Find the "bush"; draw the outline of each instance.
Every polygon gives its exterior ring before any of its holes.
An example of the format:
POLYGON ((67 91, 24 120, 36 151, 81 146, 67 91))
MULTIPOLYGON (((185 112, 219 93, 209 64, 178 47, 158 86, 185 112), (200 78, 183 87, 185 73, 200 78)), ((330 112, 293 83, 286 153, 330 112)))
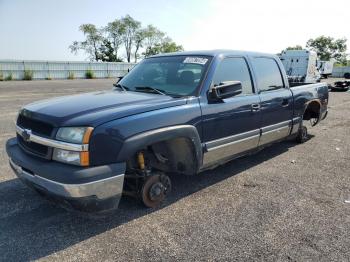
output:
POLYGON ((6 76, 5 81, 9 81, 13 80, 13 73, 11 72, 12 73, 8 73, 10 74, 6 76))
POLYGON ((95 78, 94 72, 90 69, 86 71, 85 76, 87 79, 91 79, 95 78))
POLYGON ((68 79, 72 80, 76 77, 75 76, 73 72, 69 72, 68 75, 68 79))
POLYGON ((33 76, 33 71, 29 70, 24 70, 24 75, 23 80, 32 80, 33 76))
POLYGON ((0 72, 0 81, 1 81, 5 80, 3 78, 3 73, 1 69, 0 72))

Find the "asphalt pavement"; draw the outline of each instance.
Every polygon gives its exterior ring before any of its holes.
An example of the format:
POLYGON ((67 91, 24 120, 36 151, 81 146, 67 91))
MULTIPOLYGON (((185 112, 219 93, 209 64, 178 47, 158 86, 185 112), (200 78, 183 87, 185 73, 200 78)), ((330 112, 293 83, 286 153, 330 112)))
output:
POLYGON ((315 127, 309 128, 310 138, 305 144, 298 144, 288 141, 271 146, 254 155, 235 160, 215 169, 193 177, 178 176, 173 178, 173 192, 161 208, 154 210, 146 209, 137 200, 124 197, 118 210, 106 216, 89 216, 64 210, 43 199, 20 182, 10 169, 5 151, 6 140, 14 136, 14 119, 21 106, 33 101, 64 95, 112 88, 113 79, 99 80, 77 80, 23 81, 0 82, 0 261, 44 260, 61 261, 114 261, 147 260, 158 261, 193 260, 306 261, 350 261, 350 92, 331 92, 328 118, 315 127))

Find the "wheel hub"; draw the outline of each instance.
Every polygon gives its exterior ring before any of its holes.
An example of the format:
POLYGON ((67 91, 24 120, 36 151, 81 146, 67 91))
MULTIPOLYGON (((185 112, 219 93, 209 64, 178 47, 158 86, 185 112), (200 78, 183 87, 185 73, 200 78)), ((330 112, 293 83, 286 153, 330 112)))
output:
POLYGON ((152 185, 149 191, 149 197, 152 201, 156 201, 160 199, 164 193, 164 190, 165 188, 161 182, 157 182, 152 185))
POLYGON ((151 207, 153 208, 159 206, 160 203, 164 200, 166 196, 171 190, 171 182, 169 177, 163 174, 155 174, 146 178, 141 190, 140 195, 143 202, 147 207, 151 207))

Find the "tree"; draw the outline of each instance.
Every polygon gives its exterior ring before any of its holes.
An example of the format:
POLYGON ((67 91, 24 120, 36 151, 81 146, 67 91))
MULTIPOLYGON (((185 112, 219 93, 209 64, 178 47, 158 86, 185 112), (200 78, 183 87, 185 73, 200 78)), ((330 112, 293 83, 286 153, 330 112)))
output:
POLYGON ((135 63, 137 63, 137 60, 139 56, 138 54, 139 50, 143 45, 144 39, 145 41, 145 36, 146 32, 145 29, 140 29, 136 32, 134 41, 135 43, 135 49, 134 53, 135 63))
POLYGON ((98 51, 99 51, 99 60, 103 61, 104 62, 122 62, 122 59, 121 59, 116 56, 114 48, 112 44, 108 39, 104 39, 103 42, 98 51))
POLYGON ((86 40, 81 42, 75 41, 73 43, 69 48, 70 48, 71 52, 76 54, 80 49, 84 50, 86 52, 90 55, 90 59, 93 60, 98 61, 99 59, 99 54, 98 50, 102 43, 104 38, 100 29, 96 28, 96 26, 92 24, 82 24, 79 28, 80 31, 83 32, 86 37, 86 40))
POLYGON ((322 60, 329 60, 330 58, 334 58, 339 62, 344 63, 346 60, 346 54, 347 46, 346 44, 347 40, 346 38, 336 39, 329 37, 324 36, 320 36, 314 39, 309 39, 306 46, 312 50, 316 51, 318 55, 318 57, 322 60))
POLYGON ((124 16, 126 17, 122 17, 120 21, 121 21, 123 30, 123 42, 125 47, 127 62, 131 62, 131 54, 133 45, 135 40, 135 36, 137 32, 141 27, 141 23, 138 21, 134 19, 129 15, 124 16))
POLYGON ((69 46, 71 52, 76 53, 80 50, 83 50, 88 53, 91 60, 112 62, 117 61, 122 61, 118 56, 121 47, 124 46, 127 61, 130 62, 133 55, 135 63, 136 63, 141 54, 147 56, 160 53, 169 52, 182 51, 183 47, 177 44, 168 37, 165 32, 163 32, 153 25, 149 25, 143 29, 140 22, 134 19, 129 15, 126 16, 108 23, 104 28, 98 28, 92 24, 84 24, 79 27, 79 30, 83 32, 85 37, 85 41, 74 41, 72 45, 69 46))
POLYGON ((145 40, 145 45, 146 49, 154 46, 161 43, 164 39, 166 35, 165 33, 159 30, 159 29, 152 25, 148 25, 145 29, 145 36, 144 34, 145 40))
POLYGON ((286 48, 286 50, 301 50, 304 48, 300 45, 295 45, 297 46, 291 46, 286 48))
POLYGON ((107 32, 108 36, 109 39, 112 44, 114 49, 114 53, 117 60, 119 59, 118 56, 118 51, 120 47, 123 42, 124 27, 122 23, 119 19, 116 19, 112 22, 108 23, 104 30, 107 32))
POLYGON ((146 57, 162 53, 166 53, 182 51, 184 50, 182 46, 181 45, 177 45, 171 38, 167 37, 160 43, 158 43, 151 47, 148 47, 144 53, 145 58, 146 57))

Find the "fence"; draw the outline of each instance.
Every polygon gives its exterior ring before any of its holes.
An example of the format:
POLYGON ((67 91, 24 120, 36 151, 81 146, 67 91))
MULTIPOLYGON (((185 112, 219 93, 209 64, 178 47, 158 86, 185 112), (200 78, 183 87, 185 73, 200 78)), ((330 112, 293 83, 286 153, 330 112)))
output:
POLYGON ((335 77, 344 77, 345 72, 346 73, 350 73, 350 68, 349 66, 345 67, 346 66, 342 67, 334 67, 332 72, 332 76, 335 77))
POLYGON ((33 72, 33 79, 67 79, 70 73, 75 78, 85 78, 85 75, 88 70, 92 70, 96 78, 107 78, 111 77, 113 78, 125 75, 131 67, 132 68, 135 64, 131 63, 103 62, 90 62, 56 61, 34 61, 4 60, 0 60, 0 74, 2 74, 4 79, 11 74, 13 80, 22 80, 24 76, 24 71, 29 70, 33 72))

